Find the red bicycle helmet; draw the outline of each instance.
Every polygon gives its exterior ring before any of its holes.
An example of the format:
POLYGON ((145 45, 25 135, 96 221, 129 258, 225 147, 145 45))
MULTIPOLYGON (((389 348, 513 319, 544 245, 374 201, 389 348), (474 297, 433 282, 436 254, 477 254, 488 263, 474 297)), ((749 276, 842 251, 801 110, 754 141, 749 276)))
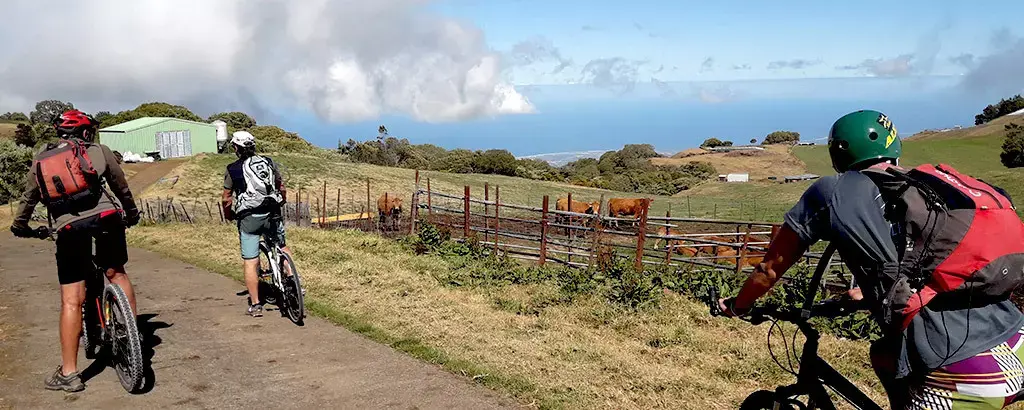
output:
POLYGON ((54 123, 57 133, 60 138, 77 138, 85 140, 90 140, 95 136, 99 123, 95 118, 78 110, 74 109, 65 112, 55 119, 54 123))

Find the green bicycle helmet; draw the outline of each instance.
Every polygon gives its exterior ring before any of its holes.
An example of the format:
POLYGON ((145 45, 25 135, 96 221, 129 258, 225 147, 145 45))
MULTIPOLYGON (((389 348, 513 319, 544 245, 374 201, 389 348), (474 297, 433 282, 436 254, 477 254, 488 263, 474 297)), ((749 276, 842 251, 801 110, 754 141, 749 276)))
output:
POLYGON ((828 139, 829 153, 834 169, 841 173, 851 169, 860 169, 875 163, 879 160, 897 160, 901 154, 901 142, 896 129, 891 120, 883 113, 872 110, 860 110, 845 115, 838 119, 832 126, 828 139))

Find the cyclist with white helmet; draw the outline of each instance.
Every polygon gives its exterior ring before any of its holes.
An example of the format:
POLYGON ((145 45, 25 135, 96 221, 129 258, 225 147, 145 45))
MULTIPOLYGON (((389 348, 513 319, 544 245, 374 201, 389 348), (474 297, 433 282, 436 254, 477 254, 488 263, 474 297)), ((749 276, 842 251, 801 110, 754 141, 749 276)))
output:
POLYGON ((259 297, 258 287, 259 281, 257 270, 259 253, 259 241, 262 236, 273 236, 282 247, 282 251, 290 255, 290 251, 285 245, 285 231, 280 209, 287 198, 281 175, 275 163, 268 157, 256 154, 255 137, 247 131, 237 131, 232 134, 231 142, 238 160, 228 165, 225 173, 222 205, 227 219, 237 221, 244 277, 249 296, 249 300, 247 313, 254 317, 262 317, 263 305, 259 297))

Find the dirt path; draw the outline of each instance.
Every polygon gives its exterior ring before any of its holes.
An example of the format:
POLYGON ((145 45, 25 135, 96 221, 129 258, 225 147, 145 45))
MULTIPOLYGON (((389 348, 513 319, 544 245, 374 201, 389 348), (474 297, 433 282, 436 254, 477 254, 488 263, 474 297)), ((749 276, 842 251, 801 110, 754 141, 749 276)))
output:
POLYGON ((177 167, 183 164, 186 161, 182 159, 170 159, 151 163, 144 163, 122 164, 122 168, 131 169, 137 172, 128 181, 131 190, 136 196, 141 195, 144 190, 157 182, 166 175, 177 167))
MULTIPOLYGON (((261 319, 244 316, 244 298, 235 294, 242 286, 233 280, 142 250, 132 249, 128 268, 137 290, 144 354, 151 358, 154 383, 149 392, 130 396, 121 387, 112 368, 86 369, 88 389, 75 395, 43 390, 43 380, 59 363, 57 324, 59 301, 52 242, 14 239, 10 234, 0 232, 0 408, 254 408, 392 408, 407 409, 452 408, 480 409, 516 407, 516 403, 487 389, 316 318, 308 318, 304 327, 298 327, 272 310, 261 319)), ((80 369, 91 364, 80 354, 80 369)))

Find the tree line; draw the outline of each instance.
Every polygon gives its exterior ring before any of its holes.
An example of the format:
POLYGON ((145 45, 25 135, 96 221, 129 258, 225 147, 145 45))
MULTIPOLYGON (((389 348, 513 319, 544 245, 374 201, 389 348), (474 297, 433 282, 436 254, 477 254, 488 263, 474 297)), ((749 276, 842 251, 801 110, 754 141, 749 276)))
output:
MULTIPOLYGON (((790 131, 775 131, 765 136, 762 140, 761 145, 784 144, 792 144, 798 142, 800 139, 800 135, 798 132, 790 131)), ((700 146, 702 148, 729 147, 734 145, 733 141, 727 140, 721 140, 712 136, 711 138, 705 139, 700 146)), ((753 138, 748 142, 751 144, 757 144, 757 139, 753 138)))

